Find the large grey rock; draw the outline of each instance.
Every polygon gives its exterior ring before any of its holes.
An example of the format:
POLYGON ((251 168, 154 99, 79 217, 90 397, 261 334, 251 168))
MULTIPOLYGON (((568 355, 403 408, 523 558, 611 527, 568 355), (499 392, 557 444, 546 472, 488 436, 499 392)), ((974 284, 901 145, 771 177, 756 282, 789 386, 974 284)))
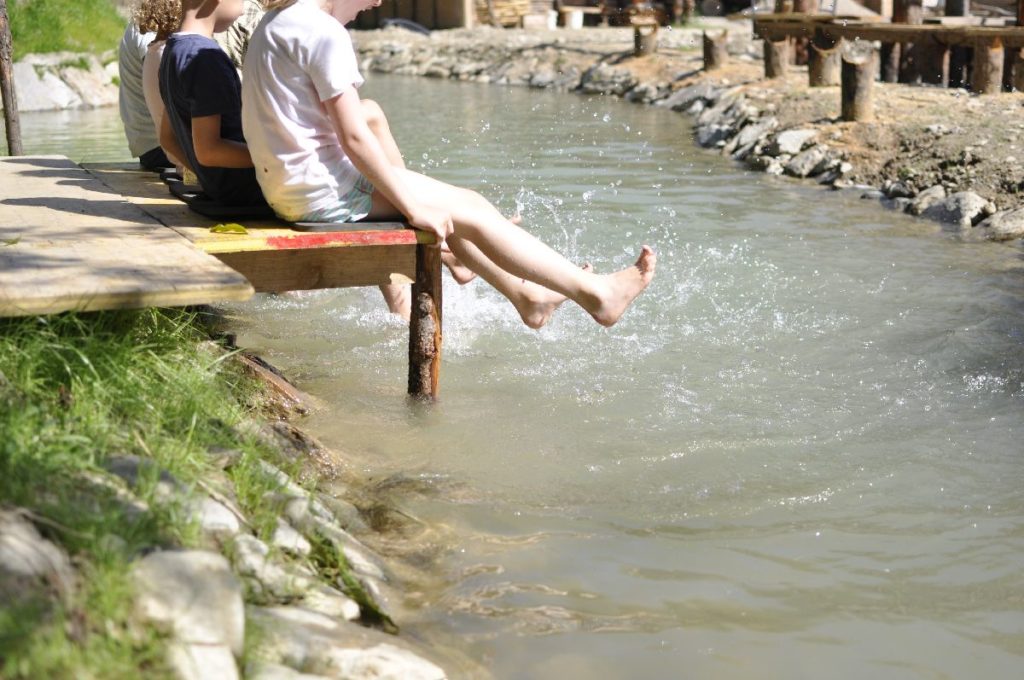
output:
POLYGON ((241 585, 223 556, 208 551, 162 551, 152 553, 135 563, 131 571, 131 577, 136 589, 135 611, 141 619, 171 632, 177 641, 186 645, 225 646, 237 657, 241 655, 244 637, 245 624, 241 585))
POLYGON ((681 88, 677 90, 664 99, 656 102, 656 106, 662 106, 670 108, 675 111, 683 111, 689 109, 695 102, 700 101, 705 103, 711 99, 715 92, 714 86, 709 82, 705 81, 697 84, 681 88))
POLYGON ((27 62, 21 61, 13 65, 13 70, 19 109, 23 111, 42 111, 78 107, 82 102, 80 96, 51 71, 27 62))
POLYGON ((109 75, 94 55, 88 55, 79 59, 80 64, 88 68, 66 66, 56 71, 62 81, 76 93, 81 100, 83 105, 90 107, 98 107, 114 105, 118 102, 118 88, 113 84, 109 75))
POLYGON ((778 123, 777 119, 772 116, 768 116, 757 121, 744 126, 739 132, 734 139, 736 148, 738 149, 757 142, 767 135, 777 127, 778 123))
POLYGON ((787 130, 779 133, 773 142, 768 146, 767 153, 776 156, 783 154, 795 155, 814 142, 818 134, 817 130, 811 129, 801 129, 799 130, 787 130))
POLYGON ((336 619, 342 619, 350 621, 358 619, 361 613, 358 603, 335 588, 321 584, 315 586, 305 593, 299 603, 302 608, 320 614, 336 619))
POLYGON ((589 94, 603 94, 621 96, 637 85, 637 79, 628 69, 615 67, 607 64, 600 64, 587 70, 583 75, 580 86, 582 91, 589 94))
POLYGON ((712 124, 706 126, 698 127, 696 134, 696 139, 699 145, 705 147, 710 147, 715 145, 728 139, 732 129, 723 125, 712 124))
POLYGON ((168 646, 167 659, 178 680, 235 680, 240 677, 231 649, 226 645, 187 644, 179 642, 173 642, 168 646))
POLYGON ((35 594, 55 594, 61 597, 67 597, 74 587, 75 575, 69 559, 63 550, 39 534, 35 527, 20 512, 0 510, 0 606, 8 605, 35 594))
POLYGON ((946 196, 945 188, 940 185, 935 185, 918 193, 914 200, 910 205, 906 212, 915 215, 920 215, 932 205, 945 200, 946 196))
POLYGON ((983 237, 996 241, 1001 241, 1024 238, 1024 207, 1012 210, 997 212, 977 225, 983 237))
POLYGON ((986 210, 990 207, 991 203, 972 191, 954 193, 941 201, 933 203, 921 212, 921 216, 929 219, 948 224, 954 224, 963 228, 970 227, 975 223, 981 221, 990 211, 986 210))
POLYGON ((446 677, 445 672, 405 641, 362 626, 291 607, 274 607, 270 608, 250 607, 249 619, 260 628, 264 641, 261 650, 265 661, 302 669, 312 673, 361 680, 440 680, 446 677))
POLYGON ((823 145, 819 145, 810 148, 797 154, 786 164, 785 169, 786 173, 790 175, 803 178, 823 172, 827 169, 828 164, 830 160, 828 148, 823 145))
POLYGON ((285 666, 279 664, 260 662, 256 662, 246 669, 246 676, 247 680, 329 680, 328 676, 305 674, 285 666))

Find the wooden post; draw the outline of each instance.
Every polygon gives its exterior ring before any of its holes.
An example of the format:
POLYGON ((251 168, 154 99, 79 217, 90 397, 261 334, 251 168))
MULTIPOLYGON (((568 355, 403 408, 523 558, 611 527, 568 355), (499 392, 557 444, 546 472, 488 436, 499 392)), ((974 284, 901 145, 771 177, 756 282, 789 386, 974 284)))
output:
POLYGON ((815 32, 809 47, 808 74, 810 87, 834 86, 840 84, 840 72, 842 40, 838 40, 831 37, 819 28, 815 32))
POLYGON ((1013 90, 1020 92, 1024 92, 1024 49, 1016 50, 1016 55, 1013 73, 1013 90))
POLYGON ((1003 70, 1004 50, 1001 39, 996 38, 990 40, 978 41, 974 47, 973 65, 971 77, 971 90, 976 93, 983 94, 996 94, 1002 92, 1002 78, 1003 70))
POLYGON ((13 45, 8 18, 7 5, 6 0, 0 0, 0 96, 3 104, 7 144, 9 155, 16 156, 23 155, 19 115, 13 71, 13 45))
MULTIPOLYGON (((955 46, 950 49, 949 61, 948 84, 950 88, 966 87, 968 83, 969 68, 971 63, 971 48, 963 46, 955 46)), ((970 16, 970 0, 945 0, 945 16, 970 16)))
POLYGON ((860 122, 873 120, 874 116, 873 91, 873 85, 877 69, 876 58, 873 51, 871 53, 855 60, 848 57, 843 57, 841 69, 841 115, 843 120, 860 122))
POLYGON ((442 344, 442 288, 440 247, 436 245, 418 244, 416 258, 416 277, 412 290, 412 304, 410 324, 408 393, 415 397, 436 399, 438 395, 442 344))
MULTIPOLYGON (((920 55, 916 43, 902 43, 899 48, 898 61, 898 72, 897 81, 903 83, 914 83, 920 79, 919 70, 920 55)), ((900 23, 912 25, 919 25, 923 23, 923 0, 895 0, 893 12, 893 23, 900 23)), ((887 67, 883 62, 883 75, 887 67)))
POLYGON ((728 53, 727 49, 728 39, 728 31, 724 31, 714 36, 709 35, 705 30, 703 36, 704 69, 707 71, 715 70, 723 67, 728 61, 728 53))
POLYGON ((950 69, 950 47, 933 38, 918 45, 919 74, 923 84, 946 86, 949 81, 950 69))
POLYGON ((889 83, 894 83, 898 82, 901 50, 902 45, 899 43, 882 43, 880 53, 881 81, 889 83))
POLYGON ((656 20, 638 19, 631 22, 634 30, 634 57, 646 56, 655 53, 657 49, 657 38, 658 24, 656 20))
POLYGON ((764 41, 764 63, 765 77, 769 79, 784 76, 787 70, 789 59, 789 44, 788 40, 784 38, 777 41, 766 38, 764 41))

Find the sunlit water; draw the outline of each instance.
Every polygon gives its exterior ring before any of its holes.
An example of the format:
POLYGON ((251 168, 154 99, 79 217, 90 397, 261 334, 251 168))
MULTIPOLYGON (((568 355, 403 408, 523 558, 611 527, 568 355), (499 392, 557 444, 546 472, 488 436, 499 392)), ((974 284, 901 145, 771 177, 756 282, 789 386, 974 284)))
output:
POLYGON ((568 304, 541 333, 523 328, 511 307, 479 281, 461 289, 446 280, 443 400, 431 409, 412 408, 404 399, 407 329, 385 314, 378 292, 359 289, 266 299, 231 308, 242 345, 256 348, 329 405, 305 424, 321 438, 349 455, 362 473, 380 479, 400 472, 437 492, 403 498, 405 511, 448 532, 435 569, 442 582, 415 594, 422 605, 406 626, 421 637, 459 645, 500 678, 1012 678, 1024 674, 1024 504, 1020 423, 1024 405, 1024 286, 1018 248, 961 242, 932 225, 879 209, 872 201, 744 171, 692 145, 686 120, 667 111, 602 99, 426 80, 374 77, 364 91, 384 103, 411 166, 478 189, 574 261, 607 271, 627 265, 644 242, 660 253, 657 280, 618 326, 606 331, 568 304))

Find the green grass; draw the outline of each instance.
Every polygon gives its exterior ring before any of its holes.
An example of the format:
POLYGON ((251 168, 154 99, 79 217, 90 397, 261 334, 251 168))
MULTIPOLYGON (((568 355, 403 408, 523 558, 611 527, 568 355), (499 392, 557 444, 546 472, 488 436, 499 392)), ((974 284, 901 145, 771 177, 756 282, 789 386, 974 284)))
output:
POLYGON ((117 13, 111 0, 16 0, 7 2, 10 22, 15 60, 29 53, 43 53, 65 51, 100 53, 117 47, 124 30, 126 23, 117 13))
POLYGON ((0 320, 0 506, 26 508, 42 519, 36 527, 69 553, 82 579, 68 603, 29 601, 18 604, 0 603, 0 678, 77 677, 164 677, 162 638, 130 624, 131 593, 125 578, 131 562, 144 550, 159 546, 195 545, 198 533, 178 507, 153 502, 154 479, 141 481, 135 493, 150 506, 149 512, 130 512, 110 494, 95 491, 82 477, 100 472, 109 456, 131 454, 151 459, 189 487, 217 474, 204 451, 215 446, 241 450, 243 459, 229 471, 242 506, 262 534, 273 524, 273 510, 259 503, 272 484, 256 472, 257 461, 275 455, 235 427, 255 410, 260 390, 222 350, 211 346, 194 313, 153 309, 140 311, 75 314, 0 320))

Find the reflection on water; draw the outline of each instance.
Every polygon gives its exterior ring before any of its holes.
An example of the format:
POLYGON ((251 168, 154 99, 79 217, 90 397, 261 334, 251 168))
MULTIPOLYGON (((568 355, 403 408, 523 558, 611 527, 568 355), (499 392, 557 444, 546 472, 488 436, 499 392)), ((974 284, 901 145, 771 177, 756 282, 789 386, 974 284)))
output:
POLYGON ((1016 247, 959 243, 936 227, 843 195, 743 171, 691 145, 684 120, 672 113, 613 101, 395 77, 372 79, 366 90, 386 105, 410 165, 480 190, 573 260, 607 271, 628 264, 643 241, 659 250, 659 277, 619 326, 604 331, 579 310, 565 307, 541 333, 523 329, 511 307, 479 281, 459 289, 446 280, 443 401, 431 410, 411 409, 403 398, 406 330, 387 315, 375 290, 344 290, 259 300, 234 307, 241 344, 259 349, 330 406, 307 422, 317 435, 350 454, 363 473, 378 479, 401 473, 436 492, 403 498, 405 511, 447 532, 437 568, 445 582, 412 594, 422 606, 407 626, 418 635, 460 644, 501 678, 1017 677, 1024 655, 1024 512, 1019 425, 1024 404, 1024 290, 1016 247))

